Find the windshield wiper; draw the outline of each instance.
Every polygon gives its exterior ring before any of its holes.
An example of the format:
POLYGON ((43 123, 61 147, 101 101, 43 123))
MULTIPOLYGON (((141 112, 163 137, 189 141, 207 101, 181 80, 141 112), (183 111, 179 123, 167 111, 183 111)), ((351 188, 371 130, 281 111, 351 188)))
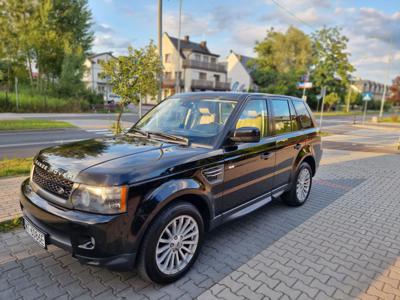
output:
POLYGON ((170 141, 172 141, 176 142, 180 144, 189 145, 189 139, 185 137, 169 134, 161 132, 148 132, 148 134, 158 136, 162 138, 164 138, 170 141))
POLYGON ((134 133, 138 133, 147 138, 149 138, 149 132, 144 131, 140 129, 133 127, 135 128, 131 128, 127 133, 127 134, 132 133, 130 134, 134 133))

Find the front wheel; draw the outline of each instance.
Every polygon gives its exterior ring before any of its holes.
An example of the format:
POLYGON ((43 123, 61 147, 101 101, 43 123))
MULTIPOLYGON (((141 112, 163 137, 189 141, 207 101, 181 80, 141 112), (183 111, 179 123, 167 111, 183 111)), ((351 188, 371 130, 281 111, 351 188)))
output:
POLYGON ((204 225, 202 217, 198 210, 191 203, 178 203, 166 208, 156 219, 151 225, 147 232, 140 251, 138 265, 138 271, 143 278, 159 283, 169 283, 175 281, 184 275, 188 271, 195 261, 198 255, 203 238, 204 230, 204 225))
POLYGON ((312 170, 310 166, 307 162, 303 162, 298 168, 296 172, 295 177, 290 190, 282 195, 282 199, 287 205, 294 206, 300 206, 304 204, 308 198, 311 190, 312 182, 312 170))

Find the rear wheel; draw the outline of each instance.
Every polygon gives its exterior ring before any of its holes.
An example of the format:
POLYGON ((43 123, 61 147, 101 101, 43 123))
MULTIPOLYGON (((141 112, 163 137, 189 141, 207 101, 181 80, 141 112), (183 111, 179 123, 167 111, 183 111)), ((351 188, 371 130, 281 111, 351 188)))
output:
POLYGON ((281 196, 285 203, 291 206, 299 206, 304 204, 308 198, 311 190, 312 182, 312 170, 310 166, 307 162, 303 162, 298 168, 296 172, 295 177, 290 190, 281 196))
POLYGON ((156 218, 147 232, 140 251, 138 265, 138 271, 143 278, 151 280, 158 283, 170 283, 180 278, 188 271, 195 261, 197 257, 202 243, 204 232, 204 224, 201 215, 195 207, 189 203, 178 203, 168 207, 156 218))

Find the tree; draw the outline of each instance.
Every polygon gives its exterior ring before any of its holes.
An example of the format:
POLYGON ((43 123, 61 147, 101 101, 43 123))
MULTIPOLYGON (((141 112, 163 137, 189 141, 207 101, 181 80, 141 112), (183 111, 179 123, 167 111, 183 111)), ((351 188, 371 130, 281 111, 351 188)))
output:
POLYGON ((317 31, 312 34, 313 48, 313 70, 311 75, 313 83, 319 88, 326 87, 328 92, 334 92, 339 96, 344 97, 350 82, 350 74, 356 70, 349 61, 350 54, 346 51, 347 49, 348 38, 342 34, 338 28, 329 28, 325 27, 322 29, 317 31))
POLYGON ((393 103, 395 105, 400 105, 400 76, 397 76, 394 80, 393 78, 392 84, 390 88, 390 94, 389 101, 393 103))
POLYGON ((9 78, 13 78, 11 74, 20 72, 21 69, 33 83, 32 70, 33 60, 36 64, 40 75, 38 87, 41 79, 53 82, 60 77, 65 56, 70 47, 80 48, 86 55, 90 50, 93 40, 93 32, 91 32, 91 13, 88 7, 88 0, 43 0, 39 1, 29 0, 9 0, 0 2, 0 60, 7 61, 9 78))
POLYGON ((135 49, 128 47, 128 55, 101 62, 103 70, 102 77, 110 80, 113 92, 121 97, 120 106, 120 112, 118 115, 115 128, 116 133, 121 133, 121 128, 120 121, 125 106, 130 103, 138 104, 141 98, 148 96, 155 97, 160 86, 159 79, 163 68, 155 46, 151 40, 150 44, 143 48, 135 49))
POLYGON ((256 84, 260 86, 262 91, 276 93, 281 93, 295 95, 302 92, 296 89, 296 84, 299 80, 301 76, 306 74, 312 61, 312 46, 310 38, 302 31, 292 26, 290 26, 285 33, 278 32, 271 28, 268 32, 264 40, 256 44, 255 49, 257 56, 254 60, 250 62, 250 66, 254 68, 253 75, 256 84))
POLYGON ((69 49, 64 57, 60 79, 58 85, 58 90, 60 94, 67 96, 75 96, 80 94, 84 89, 84 85, 82 81, 84 70, 83 64, 85 59, 85 57, 81 48, 74 49, 69 49))
POLYGON ((334 92, 333 92, 324 97, 326 98, 324 100, 324 101, 327 106, 328 104, 328 111, 330 111, 332 107, 340 101, 340 98, 338 94, 334 92))

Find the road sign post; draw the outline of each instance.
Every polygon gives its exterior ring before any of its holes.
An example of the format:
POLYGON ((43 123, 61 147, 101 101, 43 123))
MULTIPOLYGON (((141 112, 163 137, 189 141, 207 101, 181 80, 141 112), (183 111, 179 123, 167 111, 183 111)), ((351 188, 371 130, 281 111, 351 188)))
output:
POLYGON ((372 94, 368 92, 364 93, 363 92, 363 97, 362 99, 365 104, 364 105, 364 111, 363 115, 362 124, 366 123, 365 122, 366 117, 367 109, 368 102, 372 100, 372 94))

